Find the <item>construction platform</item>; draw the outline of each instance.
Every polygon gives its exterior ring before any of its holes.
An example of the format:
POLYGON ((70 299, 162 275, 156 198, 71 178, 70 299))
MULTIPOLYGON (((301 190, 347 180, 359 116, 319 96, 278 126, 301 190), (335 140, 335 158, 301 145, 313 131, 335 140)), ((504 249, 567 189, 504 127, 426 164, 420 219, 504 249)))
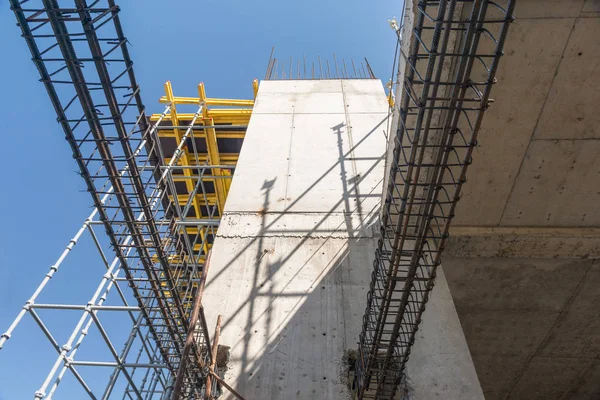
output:
MULTIPOLYGON (((345 80, 263 81, 260 86, 212 253, 203 303, 211 332, 218 315, 223 315, 220 344, 231 348, 224 379, 247 399, 271 398, 286 399, 350 399, 353 376, 350 365, 358 341, 377 241, 389 107, 381 82, 374 80, 345 80)), ((437 398, 484 399, 444 276, 440 273, 408 366, 408 393, 416 398, 437 398)), ((227 391, 224 398, 234 398, 227 391)))

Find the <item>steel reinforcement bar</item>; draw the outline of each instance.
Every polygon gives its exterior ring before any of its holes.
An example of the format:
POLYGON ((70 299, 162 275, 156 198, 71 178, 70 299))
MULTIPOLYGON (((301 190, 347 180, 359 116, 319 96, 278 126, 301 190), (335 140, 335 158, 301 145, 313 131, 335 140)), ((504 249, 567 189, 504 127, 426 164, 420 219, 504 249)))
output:
POLYGON ((484 113, 491 101, 490 94, 515 4, 514 0, 505 0, 503 4, 485 0, 442 0, 438 1, 420 1, 404 22, 403 38, 410 41, 401 44, 400 81, 396 109, 398 124, 388 164, 389 168, 381 222, 381 237, 378 243, 360 339, 355 371, 355 388, 359 399, 391 399, 396 396, 429 295, 433 288, 436 274, 450 226, 477 140, 484 113))
MULTIPOLYGON (((119 8, 112 0, 94 1, 89 4, 84 0, 75 0, 74 6, 63 7, 55 0, 21 1, 11 0, 11 5, 57 116, 94 204, 118 263, 123 271, 141 316, 134 329, 145 331, 139 335, 155 342, 161 364, 149 365, 151 369, 164 368, 169 376, 174 376, 179 368, 203 265, 199 254, 195 256, 189 236, 178 234, 177 222, 180 209, 169 202, 169 179, 161 169, 163 163, 156 128, 148 125, 144 107, 119 19, 119 8)), ((201 339, 195 342, 189 356, 193 361, 186 366, 184 398, 203 398, 208 369, 201 366, 210 364, 210 353, 207 335, 199 325, 195 330, 201 339)), ((114 375, 124 374, 135 396, 142 397, 118 352, 109 344, 116 366, 114 375)), ((35 397, 44 398, 50 381, 50 375, 35 397)), ((89 315, 104 337, 105 332, 94 311, 89 315)), ((68 363, 66 355, 72 350, 67 346, 62 351, 62 362, 68 363)))

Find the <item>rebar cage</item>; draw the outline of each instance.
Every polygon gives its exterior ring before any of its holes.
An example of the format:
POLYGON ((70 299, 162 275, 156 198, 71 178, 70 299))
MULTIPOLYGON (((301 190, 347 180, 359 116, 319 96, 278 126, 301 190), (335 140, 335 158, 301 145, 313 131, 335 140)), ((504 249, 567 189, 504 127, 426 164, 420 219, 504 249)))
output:
POLYGON ((163 113, 147 117, 119 19, 119 7, 111 0, 92 1, 77 0, 65 7, 56 0, 22 1, 11 0, 11 6, 56 113, 95 208, 0 340, 1 349, 26 315, 30 315, 48 340, 56 359, 35 395, 36 399, 52 398, 60 386, 92 398, 170 399, 176 389, 180 399, 201 399, 216 395, 221 389, 219 384, 210 384, 211 377, 221 383, 214 361, 216 349, 212 349, 201 303, 206 261, 224 204, 237 157, 219 154, 218 139, 230 135, 242 140, 254 101, 207 99, 201 84, 196 98, 175 98, 169 83, 165 86, 166 96, 160 100, 167 105, 163 113), (84 281, 73 281, 61 287, 94 287, 87 295, 52 292, 50 280, 80 278, 76 273, 58 274, 59 269, 68 267, 74 246, 88 236, 92 241, 77 246, 86 248, 84 266, 90 269, 84 281), (95 264, 101 266, 98 286, 88 284, 95 264), (181 118, 176 106, 193 106, 194 112, 181 118), (90 255, 93 246, 99 253, 95 263, 90 255), (82 345, 87 337, 93 344, 89 350, 82 345), (97 368, 90 372, 85 367, 103 367, 104 373, 97 368))
POLYGON ((408 10, 397 36, 408 39, 400 43, 397 100, 394 110, 398 126, 387 162, 388 173, 382 213, 381 236, 376 253, 355 368, 355 387, 359 399, 391 399, 396 397, 428 298, 433 287, 443 248, 472 156, 484 113, 491 101, 489 97, 515 4, 513 0, 506 0, 502 3, 484 0, 416 1, 414 10, 408 10))

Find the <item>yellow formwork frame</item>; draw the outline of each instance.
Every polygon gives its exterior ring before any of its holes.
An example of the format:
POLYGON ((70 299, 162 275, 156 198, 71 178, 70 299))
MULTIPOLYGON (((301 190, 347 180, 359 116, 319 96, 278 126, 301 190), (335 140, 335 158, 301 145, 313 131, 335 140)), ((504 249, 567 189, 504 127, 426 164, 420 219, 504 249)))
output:
MULTIPOLYGON (((170 104, 170 119, 173 126, 179 126, 179 120, 177 112, 176 105, 171 83, 167 81, 164 86, 167 99, 170 104)), ((184 146, 184 150, 180 159, 179 165, 189 165, 188 151, 184 146)), ((201 215, 201 211, 199 202, 196 196, 193 197, 192 202, 196 217, 197 216, 201 215)), ((174 127, 173 131, 176 139, 176 144, 179 145, 183 139, 183 135, 180 129, 174 127)), ((193 181, 187 179, 185 182, 188 193, 192 193, 194 189, 193 181)), ((191 171, 184 169, 183 172, 185 177, 191 177, 191 171)), ((208 253, 208 247, 206 244, 203 252, 208 253)), ((187 198, 184 203, 187 201, 187 198)))
MULTIPOLYGON (((210 165, 236 165, 239 153, 220 153, 218 143, 219 139, 244 139, 245 131, 231 131, 214 129, 214 125, 247 126, 251 117, 254 100, 248 100, 213 98, 207 98, 204 84, 200 83, 197 88, 198 97, 182 97, 174 95, 171 83, 167 81, 164 86, 166 95, 160 97, 159 102, 169 104, 169 119, 173 127, 187 126, 195 115, 176 111, 178 105, 203 105, 201 122, 197 122, 199 126, 207 126, 202 130, 194 131, 194 138, 205 138, 207 152, 198 154, 191 154, 185 145, 183 149, 183 153, 177 165, 182 166, 193 166, 206 163, 210 165)), ((205 198, 202 193, 197 193, 192 200, 192 205, 197 218, 209 217, 202 213, 201 204, 216 205, 220 215, 222 215, 227 197, 231 184, 231 179, 226 178, 231 175, 231 170, 222 168, 212 168, 210 176, 215 178, 201 178, 205 181, 213 183, 215 194, 207 194, 205 198)), ((179 203, 186 203, 200 177, 188 169, 183 169, 183 175, 174 176, 173 179, 178 182, 184 182, 188 194, 177 193, 177 199, 179 203)), ((161 126, 157 131, 160 138, 175 138, 176 145, 180 144, 183 137, 183 129, 161 126)), ((189 234, 199 234, 204 236, 206 228, 185 226, 184 231, 189 234)), ((204 242, 202 249, 197 243, 193 249, 206 255, 212 246, 204 242)), ((253 80, 253 92, 255 100, 258 92, 258 80, 253 80)), ((161 114, 154 114, 150 116, 150 121, 157 122, 161 114)), ((171 195, 169 199, 172 203, 175 198, 171 195)), ((164 162, 169 162, 170 158, 166 158, 164 162)))
MULTIPOLYGON (((209 116, 209 110, 207 106, 203 108, 204 125, 211 127, 204 130, 208 153, 209 161, 210 165, 221 165, 221 162, 217 143, 216 132, 214 128, 214 119, 209 116)), ((217 194, 219 214, 222 215, 224 210, 226 195, 226 189, 222 179, 216 179, 214 183, 216 196, 217 194)), ((200 102, 204 104, 209 104, 205 91, 204 84, 200 83, 198 86, 198 91, 200 102)), ((215 177, 223 176, 223 170, 220 168, 213 168, 212 173, 215 177)), ((226 105, 222 99, 219 99, 219 105, 226 105)), ((234 104, 240 102, 240 100, 236 100, 234 104)))

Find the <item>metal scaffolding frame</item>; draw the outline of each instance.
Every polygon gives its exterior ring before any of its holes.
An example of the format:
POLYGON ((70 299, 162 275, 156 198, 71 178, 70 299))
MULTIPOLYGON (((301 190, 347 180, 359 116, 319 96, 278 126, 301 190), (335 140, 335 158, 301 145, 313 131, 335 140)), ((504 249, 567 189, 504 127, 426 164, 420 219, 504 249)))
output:
MULTIPOLYGON (((212 397, 228 386, 222 380, 215 362, 217 341, 211 345, 201 299, 210 244, 216 231, 236 161, 220 156, 217 141, 221 129, 225 135, 234 128, 242 138, 251 113, 252 100, 207 99, 201 84, 198 98, 175 98, 168 82, 166 98, 160 100, 167 105, 163 113, 147 118, 119 19, 119 7, 111 0, 100 0, 87 4, 85 0, 74 0, 75 6, 60 7, 57 0, 11 1, 11 6, 74 156, 95 208, 42 281, 9 328, 0 338, 1 349, 27 314, 31 316, 56 352, 56 359, 35 395, 39 399, 52 399, 69 371, 89 398, 109 399, 122 389, 122 398, 139 399, 199 399, 212 397), (91 296, 78 304, 69 303, 39 302, 76 244, 88 236, 98 252, 96 263, 104 266, 99 274, 100 282, 91 296), (48 323, 43 310, 82 313, 63 344, 54 323, 48 323), (92 334, 105 343, 97 359, 76 360, 85 339, 92 334), (111 371, 106 383, 92 385, 81 371, 82 367, 102 367, 111 371), (189 116, 177 118, 177 104, 193 105, 196 111, 189 116), (172 134, 175 139, 174 146, 165 155, 164 137, 172 134), (125 344, 120 352, 110 334, 116 330, 125 344), (207 151, 196 148, 198 137, 207 142, 207 151), (209 105, 230 107, 212 111, 209 105), (186 191, 177 186, 183 179, 186 191), (232 121, 242 122, 235 128, 232 121)), ((60 275, 61 280, 69 281, 69 273, 60 275)))
POLYGON ((404 79, 399 84, 398 101, 395 107, 398 123, 392 155, 388 159, 389 172, 382 215, 381 233, 374 264, 355 368, 355 384, 359 399, 391 399, 396 396, 436 274, 450 226, 477 140, 483 116, 491 101, 489 97, 515 4, 515 0, 505 0, 503 4, 485 0, 444 0, 440 1, 419 1, 414 11, 414 22, 406 24, 403 36, 411 41, 401 48, 399 74, 404 79))

